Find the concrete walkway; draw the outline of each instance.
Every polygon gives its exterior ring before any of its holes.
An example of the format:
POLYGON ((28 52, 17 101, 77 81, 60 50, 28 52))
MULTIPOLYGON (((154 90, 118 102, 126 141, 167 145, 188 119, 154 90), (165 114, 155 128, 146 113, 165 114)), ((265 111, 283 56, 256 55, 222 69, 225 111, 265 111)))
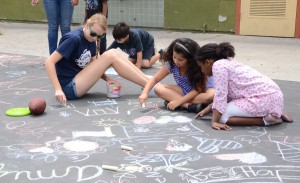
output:
MULTIPOLYGON (((257 37, 255 36, 243 36, 223 34, 213 33, 205 33, 179 32, 163 30, 146 29, 155 37, 156 45, 158 49, 167 47, 175 38, 187 37, 196 41, 201 45, 208 43, 215 42, 217 43, 225 41, 231 42, 235 46, 236 52, 236 57, 239 61, 249 65, 273 79, 292 81, 300 81, 300 75, 298 74, 300 70, 300 39, 292 38, 257 37)), ((0 22, 0 29, 0 52, 47 57, 48 55, 47 32, 47 24, 12 23, 0 22)), ((113 28, 109 28, 107 32, 108 46, 113 40, 111 33, 113 28)), ((78 28, 80 26, 74 26, 72 29, 78 28)))

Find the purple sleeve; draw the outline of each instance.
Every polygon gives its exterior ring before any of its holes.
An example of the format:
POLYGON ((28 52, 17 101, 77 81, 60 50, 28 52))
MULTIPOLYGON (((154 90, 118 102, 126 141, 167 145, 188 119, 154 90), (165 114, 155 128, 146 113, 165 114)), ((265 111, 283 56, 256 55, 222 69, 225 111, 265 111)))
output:
POLYGON ((211 76, 207 78, 206 87, 206 89, 210 88, 214 88, 214 78, 215 77, 211 76))
POLYGON ((167 69, 169 72, 170 74, 171 67, 169 62, 165 62, 165 65, 167 69))

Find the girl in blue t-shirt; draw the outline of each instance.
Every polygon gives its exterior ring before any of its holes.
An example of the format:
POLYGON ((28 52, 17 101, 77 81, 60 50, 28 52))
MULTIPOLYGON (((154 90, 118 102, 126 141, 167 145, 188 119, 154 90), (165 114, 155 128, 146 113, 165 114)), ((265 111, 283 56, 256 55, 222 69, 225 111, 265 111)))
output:
POLYGON ((58 48, 45 61, 45 67, 55 91, 56 100, 66 106, 67 99, 77 99, 85 95, 92 86, 101 78, 109 84, 113 83, 121 88, 121 84, 105 75, 105 71, 111 66, 116 70, 120 76, 141 86, 145 86, 149 78, 144 74, 122 55, 118 50, 114 49, 107 51, 96 59, 96 46, 95 41, 104 35, 107 28, 107 20, 105 16, 101 14, 95 14, 88 20, 84 27, 70 32, 61 38, 58 48))
POLYGON ((198 112, 202 110, 208 104, 212 103, 214 94, 213 77, 206 78, 197 64, 196 60, 196 56, 199 46, 196 42, 192 40, 187 38, 177 39, 172 42, 162 56, 162 59, 165 64, 147 83, 139 98, 140 103, 142 104, 146 102, 148 98, 148 93, 153 86, 156 94, 161 98, 165 100, 165 104, 168 109, 173 110, 179 107, 182 107, 186 109, 190 112, 198 112), (177 85, 171 84, 156 84, 159 82, 169 74, 172 74, 177 85))

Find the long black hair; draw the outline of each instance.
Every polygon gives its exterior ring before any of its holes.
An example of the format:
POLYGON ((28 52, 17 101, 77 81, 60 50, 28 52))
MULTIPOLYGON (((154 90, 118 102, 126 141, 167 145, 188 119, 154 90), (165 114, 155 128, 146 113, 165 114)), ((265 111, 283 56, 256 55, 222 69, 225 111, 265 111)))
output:
POLYGON ((176 39, 171 43, 162 56, 162 61, 165 62, 169 62, 171 67, 172 68, 173 68, 175 64, 173 58, 173 53, 174 51, 179 54, 180 54, 185 58, 187 59, 187 68, 186 73, 189 81, 194 89, 199 92, 203 92, 205 89, 206 81, 206 77, 197 64, 196 60, 196 56, 198 51, 200 47, 199 44, 192 40, 188 38, 178 38, 180 39, 176 39))
POLYGON ((210 59, 214 61, 214 62, 218 60, 223 59, 233 58, 235 55, 235 50, 233 46, 228 42, 224 42, 219 44, 214 43, 210 43, 205 45, 198 50, 197 57, 197 62, 203 63, 208 59, 210 59))

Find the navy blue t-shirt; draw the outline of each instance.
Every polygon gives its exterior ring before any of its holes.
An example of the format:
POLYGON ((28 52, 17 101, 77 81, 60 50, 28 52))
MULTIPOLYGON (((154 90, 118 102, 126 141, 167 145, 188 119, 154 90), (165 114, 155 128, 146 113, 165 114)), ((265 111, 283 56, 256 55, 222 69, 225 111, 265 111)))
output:
POLYGON ((103 7, 102 3, 106 1, 109 1, 107 0, 86 0, 85 13, 86 13, 85 16, 85 20, 89 19, 92 16, 97 13, 103 13, 102 11, 103 7))
POLYGON ((58 78, 59 81, 62 87, 64 87, 71 82, 74 77, 87 65, 89 64, 92 57, 95 56, 96 52, 96 43, 94 42, 89 42, 89 41, 85 39, 82 28, 78 29, 70 32, 63 36, 60 41, 57 50, 63 57, 60 61, 57 62, 55 66, 58 78))
POLYGON ((130 29, 129 32, 129 41, 126 43, 118 43, 115 41, 109 46, 108 50, 114 48, 118 48, 118 47, 123 51, 128 54, 130 58, 135 58, 137 57, 137 53, 144 50, 146 48, 153 46, 154 42, 154 40, 153 36, 146 31, 145 31, 141 29, 130 29))

